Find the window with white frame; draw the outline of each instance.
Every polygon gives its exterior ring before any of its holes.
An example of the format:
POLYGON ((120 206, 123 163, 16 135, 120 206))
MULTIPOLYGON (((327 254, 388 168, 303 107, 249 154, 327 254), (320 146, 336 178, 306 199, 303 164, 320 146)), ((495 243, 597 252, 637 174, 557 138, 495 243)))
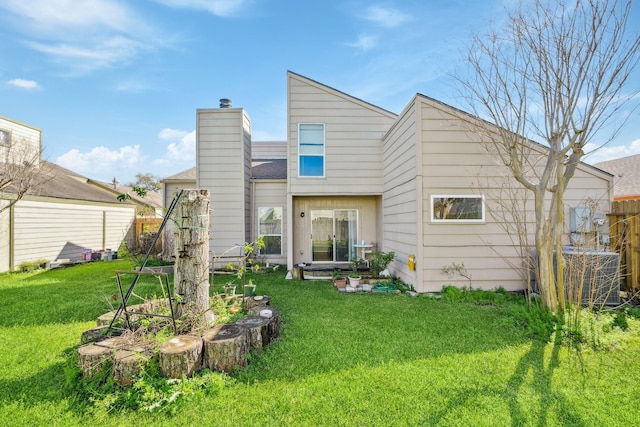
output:
POLYGON ((485 222, 485 214, 484 197, 480 195, 431 195, 431 222, 485 222))
POLYGON ((7 130, 0 129, 0 145, 9 145, 11 141, 11 132, 7 130))
POLYGON ((299 177, 324 177, 325 171, 325 124, 299 124, 298 131, 299 147, 298 145, 299 177))
POLYGON ((265 247, 259 251, 261 255, 282 255, 282 207, 258 207, 258 234, 263 237, 265 247))

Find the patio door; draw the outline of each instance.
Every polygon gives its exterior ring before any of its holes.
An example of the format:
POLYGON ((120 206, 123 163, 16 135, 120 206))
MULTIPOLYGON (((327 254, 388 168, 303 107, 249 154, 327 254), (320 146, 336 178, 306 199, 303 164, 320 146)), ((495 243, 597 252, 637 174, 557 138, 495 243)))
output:
POLYGON ((347 262, 356 256, 354 245, 357 241, 357 228, 358 211, 355 209, 322 209, 311 211, 311 232, 312 262, 347 262))

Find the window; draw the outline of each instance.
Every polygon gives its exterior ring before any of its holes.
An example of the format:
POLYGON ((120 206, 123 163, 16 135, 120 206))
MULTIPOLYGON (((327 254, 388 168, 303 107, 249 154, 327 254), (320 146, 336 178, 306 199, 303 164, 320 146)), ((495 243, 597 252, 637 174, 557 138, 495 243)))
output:
POLYGON ((324 124, 299 124, 299 145, 298 149, 299 159, 299 177, 324 177, 325 155, 325 143, 324 124))
POLYGON ((476 195, 431 195, 431 220, 434 222, 484 222, 485 218, 484 197, 476 195))
POLYGON ((260 252, 261 255, 282 255, 282 207, 260 207, 258 210, 258 234, 263 237, 265 247, 260 252))
POLYGON ((10 131, 0 129, 0 145, 9 145, 11 140, 11 135, 10 131))

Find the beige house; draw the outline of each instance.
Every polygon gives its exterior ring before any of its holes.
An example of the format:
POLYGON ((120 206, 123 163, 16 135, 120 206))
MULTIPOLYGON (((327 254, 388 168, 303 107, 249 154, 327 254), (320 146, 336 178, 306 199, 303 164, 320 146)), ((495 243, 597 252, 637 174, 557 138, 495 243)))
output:
MULTIPOLYGON (((3 155, 0 167, 6 168, 8 163, 24 157, 27 151, 33 150, 37 164, 48 177, 40 187, 30 189, 25 196, 12 206, 0 212, 0 272, 19 269, 20 263, 39 260, 82 260, 84 249, 100 250, 105 249, 117 250, 122 241, 132 242, 136 207, 132 202, 119 203, 113 194, 90 183, 89 179, 52 163, 41 160, 40 156, 42 136, 41 130, 5 117, 0 117, 0 149, 3 155), (16 150, 16 144, 21 148, 16 150)), ((0 206, 8 206, 10 200, 15 198, 10 187, 6 193, 0 193, 0 206)))
MULTIPOLYGON (((509 290, 524 289, 525 283, 519 270, 521 248, 516 248, 506 228, 507 199, 523 200, 508 171, 489 153, 478 132, 473 131, 479 119, 418 93, 398 115, 290 71, 288 75, 288 141, 263 143, 251 140, 251 123, 248 113, 243 108, 233 108, 228 99, 221 100, 221 108, 196 110, 197 163, 194 169, 164 180, 166 197, 171 198, 176 189, 192 186, 209 189, 211 196, 211 251, 218 254, 237 244, 264 236, 268 246, 261 256, 267 261, 286 264, 289 269, 300 263, 330 268, 377 250, 397 254, 389 271, 422 292, 438 292, 444 284, 468 285, 467 278, 443 275, 442 268, 463 263, 474 287, 490 288, 501 286, 509 290), (504 188, 514 189, 505 195, 504 188)), ((565 196, 567 216, 587 204, 601 213, 608 212, 611 196, 612 175, 581 163, 565 196)), ((531 143, 532 155, 544 157, 545 147, 531 143)), ((567 220, 566 239, 569 244, 570 225, 567 220)))

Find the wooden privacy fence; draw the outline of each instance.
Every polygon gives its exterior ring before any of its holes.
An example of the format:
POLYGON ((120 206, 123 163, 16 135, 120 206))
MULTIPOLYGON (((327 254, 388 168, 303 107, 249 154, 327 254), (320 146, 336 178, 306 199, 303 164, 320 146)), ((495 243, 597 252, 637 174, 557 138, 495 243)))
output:
POLYGON ((640 200, 634 200, 632 201, 625 201, 613 202, 609 216, 610 225, 611 245, 612 249, 620 254, 621 289, 629 291, 636 291, 640 290, 640 200))
MULTIPOLYGON (((155 234, 159 229, 163 221, 163 218, 136 218, 135 223, 135 241, 136 247, 144 252, 146 252, 149 246, 152 242, 155 234)), ((160 235, 156 243, 155 249, 153 253, 160 253, 162 250, 162 235, 160 235)))

